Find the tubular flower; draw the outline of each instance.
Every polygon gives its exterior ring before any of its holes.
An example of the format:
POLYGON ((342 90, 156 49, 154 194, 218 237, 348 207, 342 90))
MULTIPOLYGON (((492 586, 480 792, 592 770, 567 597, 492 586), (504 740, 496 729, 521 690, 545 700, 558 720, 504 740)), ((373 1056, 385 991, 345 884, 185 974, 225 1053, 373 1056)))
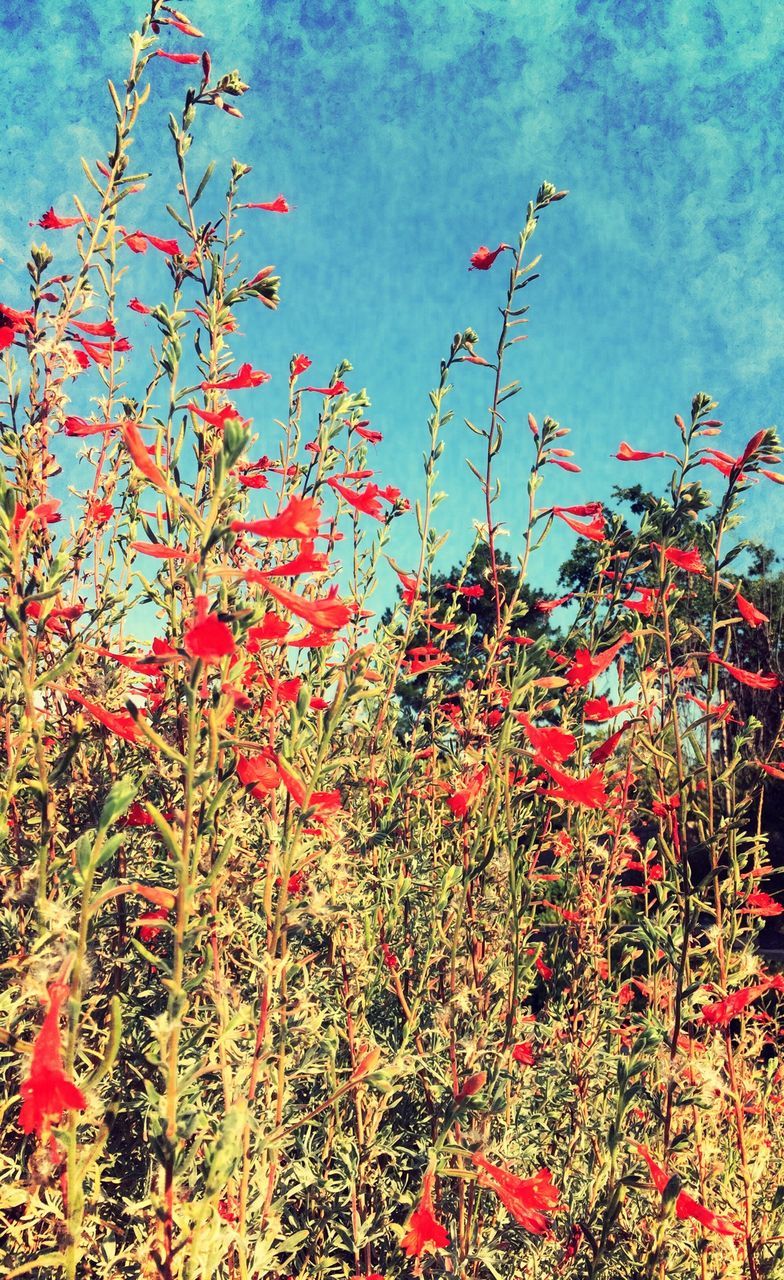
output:
POLYGON ((69 217, 62 217, 56 214, 52 206, 38 219, 37 225, 43 229, 52 230, 59 230, 68 229, 77 225, 84 225, 84 221, 81 216, 69 217))
POLYGON ((664 451, 657 451, 653 452, 636 450, 623 441, 620 445, 617 452, 614 456, 617 460, 627 462, 635 462, 668 457, 673 459, 674 455, 664 451))
POLYGON ((543 1168, 530 1178, 521 1178, 489 1162, 481 1153, 472 1153, 472 1162, 481 1169, 479 1177, 480 1185, 493 1190, 518 1223, 533 1234, 550 1235, 551 1223, 548 1215, 564 1207, 559 1202, 559 1192, 553 1183, 549 1170, 543 1168))
POLYGON ((33 1045, 30 1072, 21 1087, 22 1106, 19 1117, 20 1126, 26 1134, 36 1133, 40 1139, 49 1130, 52 1124, 60 1124, 66 1111, 85 1109, 86 1103, 85 1094, 66 1076, 62 1060, 61 1038, 59 1021, 62 1004, 68 993, 68 985, 57 982, 48 987, 49 1008, 33 1045))
POLYGON ((84 698, 74 690, 69 689, 64 691, 70 700, 78 702, 88 714, 95 719, 116 736, 131 743, 136 743, 141 739, 142 735, 136 721, 129 712, 109 712, 102 707, 84 698))
POLYGON ((759 626, 769 621, 769 617, 763 613, 751 602, 747 600, 739 593, 735 599, 734 603, 744 621, 749 625, 753 627, 759 626))
POLYGON ((550 775, 555 785, 543 793, 550 799, 559 799, 568 804, 575 804, 592 809, 606 808, 608 801, 602 770, 597 768, 583 778, 575 777, 544 760, 538 761, 550 775))
POLYGON ((706 572, 699 550, 695 548, 684 550, 676 548, 662 548, 660 544, 652 543, 652 548, 663 551, 664 561, 687 572, 701 574, 706 572))
POLYGON ((206 596, 198 596, 195 601, 196 609, 196 618, 184 635, 184 647, 189 656, 200 659, 208 664, 220 662, 222 658, 235 652, 235 641, 230 627, 208 611, 208 602, 206 596))
POLYGON ((234 520, 230 525, 234 532, 249 532, 263 537, 304 541, 312 541, 318 533, 322 509, 313 498, 293 496, 287 506, 274 517, 251 521, 234 520))
POLYGON ((262 585, 267 592, 281 605, 295 615, 319 629, 330 631, 338 630, 348 622, 354 612, 351 605, 337 597, 336 593, 331 593, 326 597, 307 600, 296 593, 277 586, 265 579, 262 585))
POLYGON ((340 395, 345 395, 350 394, 350 390, 343 380, 339 380, 328 387, 315 387, 311 386, 303 388, 304 391, 315 393, 327 398, 331 398, 340 395))
POLYGON ((149 245, 168 256, 180 256, 182 252, 176 239, 164 239, 138 230, 131 233, 123 233, 122 242, 135 254, 146 253, 149 245))
POLYGON ((241 365, 236 375, 217 381, 203 381, 200 385, 203 391, 219 390, 223 391, 249 389, 262 385, 270 380, 271 375, 261 370, 254 370, 250 364, 246 362, 241 365))
POLYGON ((408 1223, 408 1229, 400 1241, 401 1248, 411 1257, 419 1257, 423 1252, 449 1247, 449 1237, 443 1225, 438 1222, 434 1214, 432 1194, 433 1172, 429 1170, 424 1177, 419 1205, 412 1213, 408 1223))
POLYGON ((701 1015, 702 1021, 714 1027, 725 1028, 751 1004, 770 988, 771 982, 764 982, 737 990, 721 1000, 702 1006, 701 1015))
POLYGON ((708 659, 711 663, 721 665, 733 678, 750 687, 762 690, 772 690, 777 688, 781 683, 778 677, 773 673, 753 672, 732 664, 722 659, 716 653, 711 653, 708 659))
POLYGON ((241 207, 283 214, 289 213, 291 208, 282 194, 273 201, 269 202, 252 202, 246 203, 241 207))
MULTIPOLYGON (((684 1192, 680 1192, 676 1199, 676 1214, 679 1220, 692 1219, 698 1222, 705 1228, 726 1236, 733 1236, 745 1230, 740 1222, 720 1217, 684 1192)), ((662 1195, 670 1177, 653 1159, 646 1147, 640 1144, 635 1144, 638 1153, 648 1165, 655 1188, 662 1195)))
POLYGON ((163 491, 168 491, 168 483, 162 471, 152 460, 144 443, 138 428, 132 421, 128 420, 123 424, 121 429, 124 443, 133 463, 139 472, 155 487, 163 491))
POLYGON ((556 726, 540 728, 533 725, 527 715, 522 713, 515 713, 515 718, 521 724, 531 746, 536 753, 538 762, 547 761, 560 763, 566 760, 575 751, 577 744, 575 736, 556 726))
POLYGON ((510 245, 501 242, 495 250, 491 251, 487 246, 483 245, 471 255, 469 270, 481 270, 485 271, 490 269, 501 252, 512 248, 510 245))
POLYGON ((632 640, 631 634, 624 631, 618 641, 612 646, 601 653, 591 656, 590 651, 584 648, 577 649, 573 662, 566 672, 566 677, 569 684, 584 687, 591 682, 594 678, 608 669, 617 657, 620 650, 632 640))

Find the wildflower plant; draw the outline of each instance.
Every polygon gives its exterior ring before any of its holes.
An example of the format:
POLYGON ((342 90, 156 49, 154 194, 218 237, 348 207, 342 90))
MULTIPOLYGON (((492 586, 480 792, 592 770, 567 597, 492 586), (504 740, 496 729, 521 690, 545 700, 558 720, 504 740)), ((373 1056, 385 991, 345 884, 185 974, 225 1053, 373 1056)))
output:
POLYGON ((761 925, 784 911, 761 820, 764 787, 784 774, 781 733, 734 714, 740 689, 775 699, 781 676, 743 664, 743 636, 768 622, 732 575, 743 496, 752 484, 783 484, 776 431, 758 430, 737 457, 718 449, 714 401, 698 394, 663 451, 618 446, 628 465, 672 464, 672 480, 631 529, 598 502, 568 504, 568 476, 580 468, 562 425, 527 413, 516 368, 537 265, 529 244, 566 192, 544 182, 524 211, 519 235, 469 259, 488 289, 508 269, 494 348, 467 327, 448 344, 429 399, 421 496, 376 481, 372 452, 381 439, 345 359, 328 374, 322 353, 293 354, 283 399, 241 330, 274 323, 281 282, 272 265, 243 267, 238 250, 247 219, 290 214, 288 200, 258 191, 247 163, 191 172, 190 148, 204 110, 237 116, 247 87, 236 70, 217 75, 189 17, 155 0, 134 35, 124 88, 109 84, 115 131, 106 159, 84 161, 86 196, 39 219, 50 241, 31 247, 28 291, 0 302, 0 570, 4 785, 0 808, 0 1059, 4 1121, 0 1146, 0 1256, 5 1276, 258 1280, 279 1276, 393 1279, 407 1275, 629 1277, 773 1277, 783 1265, 781 986, 756 944, 761 925), (438 468, 461 383, 487 379, 489 416, 467 426, 483 443, 476 479, 481 581, 439 581, 438 468), (131 145, 151 105, 158 58, 183 67, 183 111, 169 120, 176 199, 151 229, 136 228, 132 203, 151 175, 132 172, 131 145), (534 592, 536 557, 556 520, 594 548, 589 585, 559 601, 534 592), (531 451, 523 522, 509 531, 513 565, 499 557, 498 458, 511 437, 531 451), (382 624, 370 609, 382 558, 397 570, 400 598, 382 624), (410 566, 393 560, 397 519, 415 522, 421 551, 410 566), (155 291, 137 298, 132 271, 140 254, 158 263, 155 291), (493 619, 477 644, 470 603, 479 593, 493 619), (692 611, 695 583, 709 588, 708 615, 692 611), (470 678, 455 682, 449 670, 462 645, 470 678), (542 624, 569 603, 561 634, 542 624), (404 690, 418 682, 415 714, 406 714, 404 690), (701 486, 706 466, 719 479, 716 497, 701 486))

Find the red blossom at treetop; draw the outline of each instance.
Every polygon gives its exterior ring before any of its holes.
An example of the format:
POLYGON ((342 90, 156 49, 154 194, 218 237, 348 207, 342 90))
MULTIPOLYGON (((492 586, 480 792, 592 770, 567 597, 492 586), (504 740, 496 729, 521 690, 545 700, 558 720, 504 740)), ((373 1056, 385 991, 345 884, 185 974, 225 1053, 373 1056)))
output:
POLYGON ((511 246, 502 242, 496 249, 491 251, 488 247, 483 245, 471 255, 469 270, 480 270, 485 271, 490 269, 499 255, 506 250, 510 250, 511 246))

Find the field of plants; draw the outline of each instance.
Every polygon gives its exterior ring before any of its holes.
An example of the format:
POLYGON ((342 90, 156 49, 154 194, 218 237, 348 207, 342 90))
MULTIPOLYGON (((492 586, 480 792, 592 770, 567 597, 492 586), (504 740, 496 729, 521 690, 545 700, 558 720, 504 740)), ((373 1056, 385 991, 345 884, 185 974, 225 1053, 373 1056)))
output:
POLYGON ((276 268, 240 258, 248 221, 289 215, 286 198, 259 191, 247 164, 225 161, 192 172, 188 151, 205 111, 237 116, 247 88, 238 71, 216 72, 189 17, 154 0, 135 34, 104 157, 84 160, 84 191, 40 216, 25 278, 0 303, 0 707, 3 751, 0 820, 0 1274, 69 1280, 382 1280, 450 1275, 470 1280, 760 1280, 784 1276, 783 872, 782 580, 769 549, 745 541, 739 506, 753 485, 780 501, 781 448, 774 428, 754 429, 738 453, 725 450, 716 402, 701 392, 662 429, 662 450, 640 451, 621 428, 612 444, 633 483, 600 500, 567 505, 586 441, 526 407, 520 339, 535 311, 540 248, 557 236, 561 189, 544 181, 502 243, 464 261, 498 297, 498 333, 448 337, 422 419, 423 474, 418 494, 378 483, 373 455, 382 437, 347 361, 327 373, 322 352, 292 353, 287 395, 261 367, 264 326, 279 324, 276 268), (134 171, 132 144, 153 108, 161 58, 179 65, 185 99, 158 175, 171 203, 153 228, 135 227, 134 198, 151 175, 134 171), (475 545, 446 573, 438 470, 444 447, 463 449, 474 448, 475 545), (499 481, 509 449, 531 458, 517 526, 500 528, 499 481), (551 528, 567 526, 575 538, 557 599, 540 588, 537 565, 551 528), (482 379, 487 418, 462 423, 461 388, 482 379), (402 564, 395 537, 404 519, 418 531, 419 556, 402 564), (135 266, 156 262, 160 292, 136 297, 135 266), (383 615, 373 590, 390 564, 399 585, 383 615))

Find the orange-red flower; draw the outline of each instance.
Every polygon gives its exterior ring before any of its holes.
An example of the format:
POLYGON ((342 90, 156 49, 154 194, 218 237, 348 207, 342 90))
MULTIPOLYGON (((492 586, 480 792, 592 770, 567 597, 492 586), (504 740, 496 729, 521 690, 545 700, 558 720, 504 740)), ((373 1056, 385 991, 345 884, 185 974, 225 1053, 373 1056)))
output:
POLYGON ((233 520, 230 527, 237 532, 248 532, 270 538, 312 541, 318 533, 323 508, 312 498, 293 496, 289 502, 276 516, 252 521, 233 520))
POLYGON ((699 550, 695 548, 684 550, 670 547, 662 548, 660 544, 652 543, 652 547, 657 550, 663 550, 664 561, 682 569, 687 572, 701 574, 706 572, 699 550))
POLYGON ((769 617, 760 611, 752 602, 747 600, 739 593, 735 598, 734 603, 744 621, 749 625, 755 627, 759 626, 769 621, 769 617))
MULTIPOLYGON (((720 1217, 684 1192, 680 1192, 676 1199, 676 1214, 679 1219, 692 1219, 698 1222, 705 1228, 726 1236, 732 1236, 744 1231, 740 1222, 720 1217)), ((648 1165, 655 1188, 662 1195, 669 1180, 669 1175, 653 1159, 647 1148, 641 1144, 634 1144, 638 1153, 648 1165)))
POLYGON ((195 619, 184 635, 184 648, 191 657, 199 659, 208 664, 220 662, 222 658, 235 652, 235 642, 231 628, 214 614, 208 612, 207 596, 198 596, 195 601, 196 613, 195 619))
POLYGON ((152 460, 136 424, 128 420, 123 423, 121 428, 124 444, 137 470, 155 487, 165 492, 168 488, 168 483, 162 471, 152 460))
POLYGON ((501 242, 495 250, 491 251, 488 247, 483 245, 471 255, 469 270, 489 270, 501 252, 505 250, 512 249, 510 245, 501 242))
POLYGON ((216 381, 204 381, 200 384, 202 391, 219 390, 223 391, 249 389, 262 385, 270 380, 271 375, 261 370, 254 370, 250 364, 246 362, 241 365, 236 375, 216 381))
POLYGON ((26 1134, 35 1133, 41 1138, 53 1124, 60 1124, 66 1111, 83 1109, 87 1106, 84 1094, 66 1075, 62 1059, 61 1038, 59 1021, 62 1004, 68 993, 68 985, 57 982, 48 987, 49 1007, 33 1045, 29 1075, 21 1087, 22 1106, 19 1117, 20 1126, 26 1134))
POLYGON ((58 230, 67 229, 77 225, 84 225, 84 221, 81 216, 69 217, 62 217, 55 213, 54 208, 50 207, 38 220, 38 226, 44 229, 51 230, 58 230))
POLYGON ((161 57, 174 63, 182 65, 195 65, 201 62, 201 55, 196 53, 173 53, 159 49, 155 51, 154 56, 161 57))
POLYGON ((284 196, 281 193, 276 199, 270 202, 246 202, 241 207, 284 214, 290 212, 290 208, 284 196))
POLYGON ((708 659, 710 663, 721 665, 733 678, 750 687, 762 690, 772 690, 778 687, 781 682, 774 673, 752 672, 721 659, 716 653, 711 653, 708 659))
POLYGON ((575 686, 584 687, 610 667, 617 657, 620 650, 632 640, 631 634, 624 631, 618 641, 612 646, 606 650, 593 656, 587 648, 581 648, 576 651, 574 660, 566 672, 566 677, 569 684, 575 686))
POLYGON ((330 398, 340 395, 350 394, 349 389, 343 380, 339 380, 328 387, 314 387, 310 386, 303 389, 305 391, 319 394, 325 397, 330 398))
POLYGON ((354 611, 352 606, 337 596, 336 589, 325 597, 310 599, 306 599, 296 593, 277 586, 265 578, 262 584, 265 590, 281 605, 316 628, 331 631, 338 630, 348 622, 354 611))
POLYGON ((419 1204, 409 1218, 408 1229, 400 1241, 401 1248, 411 1257, 419 1257, 424 1252, 449 1247, 449 1237, 443 1225, 437 1221, 434 1211, 432 1193, 434 1174, 429 1170, 424 1177, 419 1204))
POLYGON ((99 705, 87 700, 74 690, 68 688, 65 692, 69 699, 78 703, 90 715, 116 736, 128 742, 135 743, 141 739, 142 734, 136 721, 129 712, 109 712, 99 705))
POLYGON ((551 1230, 550 1214, 564 1207, 559 1202, 559 1193, 552 1180, 549 1170, 543 1168, 530 1178, 521 1178, 498 1166, 490 1163, 481 1153, 474 1152, 471 1161, 480 1168, 479 1183, 493 1190, 518 1223, 533 1234, 548 1235, 551 1230))
POLYGON ((555 785, 543 793, 550 799, 559 799, 568 804, 574 804, 593 809, 604 808, 609 802, 601 769, 595 769, 589 774, 582 778, 575 777, 558 768, 542 758, 539 762, 550 775, 555 785))
POLYGON ((636 450, 630 446, 625 441, 620 444, 618 451, 614 456, 618 460, 626 462, 635 462, 666 457, 673 458, 673 455, 665 451, 657 451, 653 452, 636 450))

